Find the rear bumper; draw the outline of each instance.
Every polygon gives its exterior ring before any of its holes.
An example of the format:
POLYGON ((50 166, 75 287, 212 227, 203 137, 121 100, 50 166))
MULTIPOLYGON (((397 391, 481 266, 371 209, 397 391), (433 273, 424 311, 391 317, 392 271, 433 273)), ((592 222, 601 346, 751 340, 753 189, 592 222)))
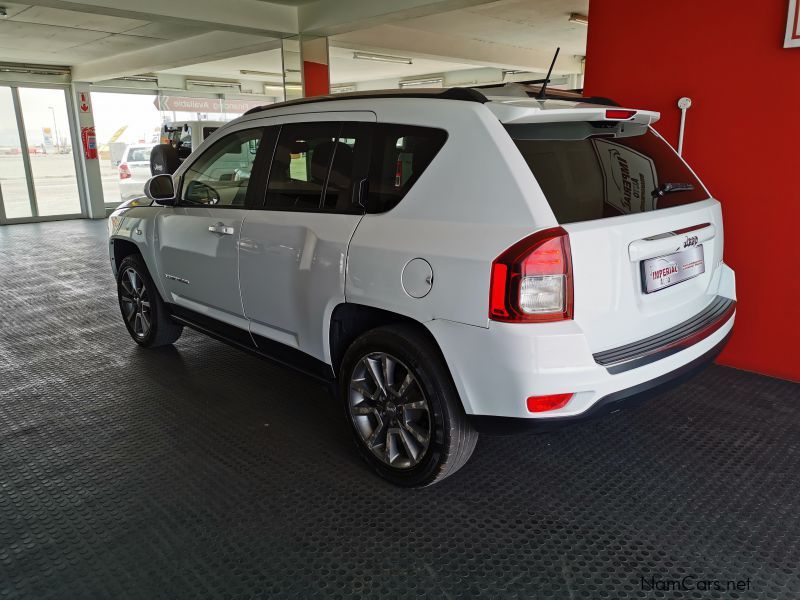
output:
POLYGON ((606 365, 601 363, 604 353, 592 350, 585 334, 576 320, 522 326, 517 324, 492 322, 488 328, 471 326, 444 320, 433 320, 426 324, 441 348, 466 412, 470 417, 501 417, 546 423, 581 420, 602 411, 601 406, 657 386, 711 360, 724 344, 733 327, 735 316, 735 281, 733 272, 723 264, 718 296, 710 296, 701 309, 678 326, 630 345, 612 349, 614 360, 606 365), (543 413, 530 413, 525 403, 528 397, 565 393, 574 394, 564 407, 543 413), (625 361, 617 360, 621 351, 625 361))
POLYGON ((546 418, 522 418, 468 415, 474 428, 481 433, 493 435, 505 435, 521 433, 540 433, 556 430, 566 426, 591 420, 619 410, 638 406, 656 396, 676 387, 690 379, 706 368, 724 348, 733 332, 729 333, 713 347, 697 358, 670 372, 632 387, 609 394, 601 398, 588 410, 578 415, 546 418))

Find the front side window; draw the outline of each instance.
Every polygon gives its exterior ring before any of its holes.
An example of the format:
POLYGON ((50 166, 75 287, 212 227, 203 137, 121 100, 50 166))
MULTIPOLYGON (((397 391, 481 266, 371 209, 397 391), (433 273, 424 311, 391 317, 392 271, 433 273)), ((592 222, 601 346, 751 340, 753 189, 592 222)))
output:
POLYGON ((419 178, 445 143, 448 135, 444 130, 406 125, 380 124, 375 127, 371 165, 369 176, 369 197, 368 204, 371 212, 385 212, 396 206, 419 178))
POLYGON ((652 211, 708 199, 707 191, 671 147, 645 125, 596 122, 553 123, 508 125, 507 129, 540 186, 558 222, 563 224, 652 211))
POLYGON ((202 205, 226 207, 244 207, 253 166, 264 131, 262 127, 240 131, 229 134, 216 142, 194 161, 184 174, 181 201, 188 205, 202 205))

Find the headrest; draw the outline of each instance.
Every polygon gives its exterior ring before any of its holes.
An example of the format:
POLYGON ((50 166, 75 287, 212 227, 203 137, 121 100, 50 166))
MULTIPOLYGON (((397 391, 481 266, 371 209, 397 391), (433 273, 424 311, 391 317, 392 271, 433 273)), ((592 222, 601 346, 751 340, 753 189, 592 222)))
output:
POLYGON ((335 151, 337 165, 340 169, 337 173, 331 172, 331 183, 338 187, 346 186, 349 182, 350 175, 352 170, 352 149, 344 143, 329 141, 319 145, 314 149, 309 170, 309 175, 312 180, 319 183, 323 183, 328 174, 328 171, 331 159, 335 151))

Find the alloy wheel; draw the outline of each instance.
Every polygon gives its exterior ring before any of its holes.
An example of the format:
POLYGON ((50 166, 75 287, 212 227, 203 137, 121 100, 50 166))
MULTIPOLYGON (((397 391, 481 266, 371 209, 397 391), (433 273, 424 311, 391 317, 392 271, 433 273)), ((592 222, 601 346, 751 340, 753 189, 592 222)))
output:
POLYGON ((386 465, 398 469, 409 469, 418 464, 426 454, 431 439, 432 423, 430 405, 415 374, 401 361, 387 353, 375 352, 362 357, 355 366, 350 379, 348 408, 356 428, 367 448, 386 465))
POLYGON ((120 299, 123 315, 131 330, 137 338, 144 338, 149 334, 152 325, 150 301, 148 291, 143 278, 134 268, 128 267, 120 274, 120 299))

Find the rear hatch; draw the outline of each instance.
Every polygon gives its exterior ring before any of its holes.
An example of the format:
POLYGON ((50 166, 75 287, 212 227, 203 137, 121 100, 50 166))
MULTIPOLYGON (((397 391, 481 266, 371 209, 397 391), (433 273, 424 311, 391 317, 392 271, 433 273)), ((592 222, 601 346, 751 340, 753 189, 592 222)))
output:
POLYGON ((150 169, 150 156, 152 149, 152 145, 146 146, 134 146, 129 149, 126 163, 128 164, 133 180, 143 182, 150 178, 151 174, 150 169))
POLYGON ((574 318, 587 336, 592 353, 634 342, 682 323, 703 310, 716 297, 723 247, 723 233, 720 206, 676 152, 648 126, 658 115, 625 109, 599 108, 567 111, 538 111, 531 120, 521 116, 504 124, 538 182, 558 222, 569 233, 574 275, 574 318), (547 122, 551 112, 555 120, 547 122))

